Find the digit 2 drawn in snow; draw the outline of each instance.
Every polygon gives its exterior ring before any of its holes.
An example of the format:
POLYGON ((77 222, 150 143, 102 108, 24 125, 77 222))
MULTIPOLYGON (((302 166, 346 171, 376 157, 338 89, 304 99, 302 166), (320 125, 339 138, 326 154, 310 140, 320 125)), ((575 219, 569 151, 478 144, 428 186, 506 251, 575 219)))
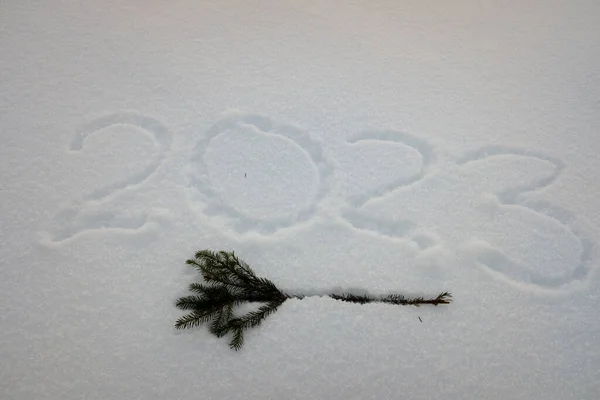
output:
POLYGON ((139 229, 148 222, 150 211, 133 199, 127 197, 133 197, 136 188, 145 183, 158 168, 163 161, 170 147, 172 138, 170 133, 165 126, 155 119, 132 112, 119 112, 95 119, 78 128, 70 145, 70 151, 75 154, 86 150, 86 143, 88 138, 93 135, 99 135, 112 129, 121 129, 119 133, 123 133, 122 129, 126 129, 127 134, 134 133, 139 137, 151 140, 155 149, 153 156, 136 159, 136 165, 126 164, 127 172, 122 174, 120 178, 83 193, 81 197, 59 211, 52 219, 45 234, 47 241, 57 243, 71 238, 81 233, 101 229, 113 229, 130 232, 139 229), (118 196, 120 201, 114 201, 118 196))
MULTIPOLYGON (((373 192, 374 196, 362 205, 345 212, 344 217, 358 229, 372 230, 384 235, 411 238, 426 248, 433 245, 437 236, 461 254, 469 257, 492 275, 522 289, 558 290, 570 289, 570 284, 585 281, 592 271, 591 258, 594 246, 575 219, 569 212, 546 201, 533 201, 530 194, 540 192, 554 182, 565 166, 560 160, 523 149, 498 146, 489 146, 464 155, 453 165, 431 170, 427 173, 416 172, 413 178, 388 190, 387 194, 373 192), (422 232, 431 232, 430 237, 422 232)), ((413 142, 405 144, 418 150, 413 142)), ((425 152, 423 159, 433 159, 425 152)))
POLYGON ((252 231, 267 234, 309 219, 317 210, 319 202, 328 192, 332 168, 324 156, 320 142, 308 133, 292 126, 277 123, 265 116, 230 111, 203 135, 196 145, 187 173, 189 184, 187 192, 190 206, 201 215, 241 233, 252 231))

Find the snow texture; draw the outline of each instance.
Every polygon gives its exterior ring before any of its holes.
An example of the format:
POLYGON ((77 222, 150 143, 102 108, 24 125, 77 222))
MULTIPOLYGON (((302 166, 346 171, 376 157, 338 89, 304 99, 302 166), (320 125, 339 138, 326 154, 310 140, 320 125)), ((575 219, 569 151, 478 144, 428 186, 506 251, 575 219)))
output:
POLYGON ((277 0, 44 2, 7 0, 0 7, 0 186, 2 219, 0 226, 0 398, 9 400, 130 399, 462 399, 593 400, 600 394, 600 101, 600 1, 366 1, 277 0), (182 313, 173 303, 199 275, 184 263, 197 249, 233 250, 257 272, 288 292, 315 295, 288 301, 258 328, 248 331, 243 350, 234 352, 203 328, 177 332, 172 325, 182 313), (341 303, 322 296, 340 290, 381 294, 434 295, 447 289, 455 298, 449 306, 415 308, 341 303))

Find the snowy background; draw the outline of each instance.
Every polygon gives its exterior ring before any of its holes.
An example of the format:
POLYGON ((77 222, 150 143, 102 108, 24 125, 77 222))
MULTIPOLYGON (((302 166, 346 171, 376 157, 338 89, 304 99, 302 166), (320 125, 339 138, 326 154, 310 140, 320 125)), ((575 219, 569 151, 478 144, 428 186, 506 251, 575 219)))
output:
POLYGON ((7 0, 0 3, 0 189, 2 217, 0 227, 0 399, 25 399, 491 399, 563 400, 599 398, 600 378, 600 6, 599 1, 435 1, 431 0, 277 1, 51 1, 7 0), (184 262, 200 249, 231 250, 284 290, 317 295, 303 300, 289 300, 257 329, 248 331, 244 348, 236 353, 204 328, 177 332, 172 325, 182 313, 173 303, 199 275, 184 262), (455 296, 452 305, 416 308, 342 303, 320 296, 337 289, 383 294, 435 295, 446 289, 455 296))

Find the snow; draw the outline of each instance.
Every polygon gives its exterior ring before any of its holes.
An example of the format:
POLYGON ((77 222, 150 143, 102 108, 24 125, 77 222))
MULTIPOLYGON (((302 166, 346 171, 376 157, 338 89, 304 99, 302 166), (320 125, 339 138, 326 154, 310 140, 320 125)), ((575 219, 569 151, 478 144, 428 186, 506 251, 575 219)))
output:
POLYGON ((166 1, 41 2, 5 1, 0 9, 0 184, 2 220, 0 226, 0 398, 5 399, 307 399, 597 399, 600 392, 600 161, 600 102, 600 3, 594 0, 505 2, 464 0, 448 3, 425 1, 166 1), (243 349, 236 353, 204 328, 177 332, 172 325, 182 313, 173 304, 200 275, 184 263, 197 249, 231 250, 284 291, 313 296, 287 301, 259 327, 248 331, 243 349), (324 296, 336 290, 432 296, 448 289, 455 298, 449 306, 402 307, 346 304, 324 296))

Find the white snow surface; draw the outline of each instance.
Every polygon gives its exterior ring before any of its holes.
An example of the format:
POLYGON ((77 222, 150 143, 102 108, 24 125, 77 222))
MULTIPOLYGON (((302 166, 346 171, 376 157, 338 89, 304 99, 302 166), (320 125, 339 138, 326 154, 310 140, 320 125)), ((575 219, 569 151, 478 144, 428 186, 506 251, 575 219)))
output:
POLYGON ((493 399, 559 400, 600 398, 600 7, 598 0, 498 1, 369 0, 58 1, 4 0, 0 6, 0 209, 0 400, 131 399, 493 399), (205 327, 177 332, 173 324, 184 313, 173 305, 200 276, 184 262, 200 249, 233 250, 257 272, 288 292, 313 296, 287 301, 259 327, 249 330, 241 352, 230 351, 227 339, 214 338, 205 327), (451 305, 415 307, 348 304, 324 296, 332 291, 433 296, 446 289, 455 297, 451 305))

